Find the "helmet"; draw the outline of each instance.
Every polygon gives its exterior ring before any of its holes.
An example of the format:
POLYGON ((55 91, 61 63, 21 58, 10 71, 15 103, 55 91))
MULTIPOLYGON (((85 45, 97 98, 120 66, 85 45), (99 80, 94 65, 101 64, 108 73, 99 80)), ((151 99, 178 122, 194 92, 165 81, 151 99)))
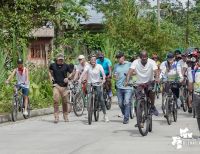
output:
POLYGON ((23 59, 20 58, 17 60, 17 64, 23 64, 23 59))

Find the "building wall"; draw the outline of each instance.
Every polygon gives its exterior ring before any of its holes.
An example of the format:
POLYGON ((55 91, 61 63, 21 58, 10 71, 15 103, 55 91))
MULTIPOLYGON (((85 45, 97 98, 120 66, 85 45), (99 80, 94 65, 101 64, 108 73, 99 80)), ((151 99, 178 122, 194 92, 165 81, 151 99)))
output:
POLYGON ((30 44, 28 50, 28 61, 38 65, 48 65, 48 60, 49 62, 50 55, 52 51, 53 40, 52 38, 42 37, 41 38, 33 39, 30 40, 30 44))

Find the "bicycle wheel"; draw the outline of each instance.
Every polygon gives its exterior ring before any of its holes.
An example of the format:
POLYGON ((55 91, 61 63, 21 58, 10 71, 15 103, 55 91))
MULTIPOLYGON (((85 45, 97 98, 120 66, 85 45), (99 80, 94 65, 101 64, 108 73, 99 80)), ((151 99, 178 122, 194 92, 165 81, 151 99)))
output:
POLYGON ((13 98, 12 105, 12 110, 11 115, 13 123, 14 122, 17 120, 18 110, 18 99, 17 98, 13 98))
POLYGON ((105 104, 107 110, 110 110, 111 108, 111 99, 108 95, 106 90, 104 89, 103 93, 105 104))
POLYGON ((152 132, 152 116, 153 115, 149 114, 149 132, 152 132))
MULTIPOLYGON (((26 119, 28 119, 30 116, 30 112, 31 108, 30 107, 30 102, 28 97, 28 102, 27 109, 28 115, 24 115, 23 113, 23 117, 26 119)), ((24 100, 23 102, 23 109, 24 107, 24 100)))
POLYGON ((166 112, 165 116, 167 120, 168 125, 171 125, 172 121, 172 111, 171 100, 172 102, 171 98, 167 98, 166 103, 165 101, 165 106, 166 112))
POLYGON ((184 88, 183 95, 181 98, 181 99, 183 110, 185 113, 188 109, 188 93, 186 88, 184 88))
POLYGON ((98 121, 99 119, 99 103, 95 97, 95 95, 93 95, 94 99, 93 98, 94 102, 94 117, 95 121, 98 121))
POLYGON ((130 118, 133 119, 134 117, 134 107, 132 106, 134 106, 132 102, 130 104, 130 118))
POLYGON ((94 102, 93 97, 92 93, 91 95, 90 93, 88 101, 88 107, 87 105, 88 109, 88 124, 91 125, 92 121, 93 107, 94 102))
POLYGON ((84 109, 84 101, 82 95, 82 93, 80 92, 75 95, 75 99, 73 105, 73 110, 76 116, 78 116, 78 117, 83 115, 84 109))
POLYGON ((174 122, 177 122, 177 111, 176 104, 173 104, 173 113, 172 111, 173 115, 173 118, 174 122))
POLYGON ((149 124, 147 120, 148 114, 147 107, 147 103, 143 100, 141 100, 137 102, 137 123, 139 131, 142 136, 146 136, 148 134, 149 130, 149 124))

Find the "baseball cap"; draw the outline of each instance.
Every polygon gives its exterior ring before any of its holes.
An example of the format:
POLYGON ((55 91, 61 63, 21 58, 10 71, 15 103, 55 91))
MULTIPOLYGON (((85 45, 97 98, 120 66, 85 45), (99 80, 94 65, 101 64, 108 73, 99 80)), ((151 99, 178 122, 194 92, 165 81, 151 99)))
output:
POLYGON ((85 56, 84 55, 80 55, 79 54, 78 59, 85 59, 85 56))
POLYGON ((104 56, 104 54, 103 53, 99 53, 98 57, 101 58, 105 57, 104 56))
POLYGON ((120 58, 124 56, 124 53, 122 52, 120 52, 116 54, 116 58, 120 58))
POLYGON ((64 54, 63 53, 59 53, 58 55, 57 53, 56 59, 58 60, 62 59, 60 60, 64 60, 64 54))
POLYGON ((167 59, 171 59, 174 58, 174 54, 172 53, 168 53, 167 55, 167 59))

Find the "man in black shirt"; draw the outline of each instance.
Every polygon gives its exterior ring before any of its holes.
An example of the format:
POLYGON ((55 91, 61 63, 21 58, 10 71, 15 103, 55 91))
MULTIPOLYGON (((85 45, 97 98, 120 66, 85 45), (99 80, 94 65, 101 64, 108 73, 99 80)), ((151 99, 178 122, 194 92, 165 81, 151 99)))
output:
POLYGON ((59 53, 56 57, 56 62, 50 65, 49 69, 50 73, 49 72, 50 79, 53 83, 53 93, 54 105, 54 109, 55 123, 58 123, 59 119, 59 103, 60 97, 62 98, 63 116, 65 122, 68 122, 68 102, 69 104, 67 88, 68 78, 67 78, 69 73, 72 73, 73 69, 68 64, 64 63, 64 55, 61 53, 59 53))

